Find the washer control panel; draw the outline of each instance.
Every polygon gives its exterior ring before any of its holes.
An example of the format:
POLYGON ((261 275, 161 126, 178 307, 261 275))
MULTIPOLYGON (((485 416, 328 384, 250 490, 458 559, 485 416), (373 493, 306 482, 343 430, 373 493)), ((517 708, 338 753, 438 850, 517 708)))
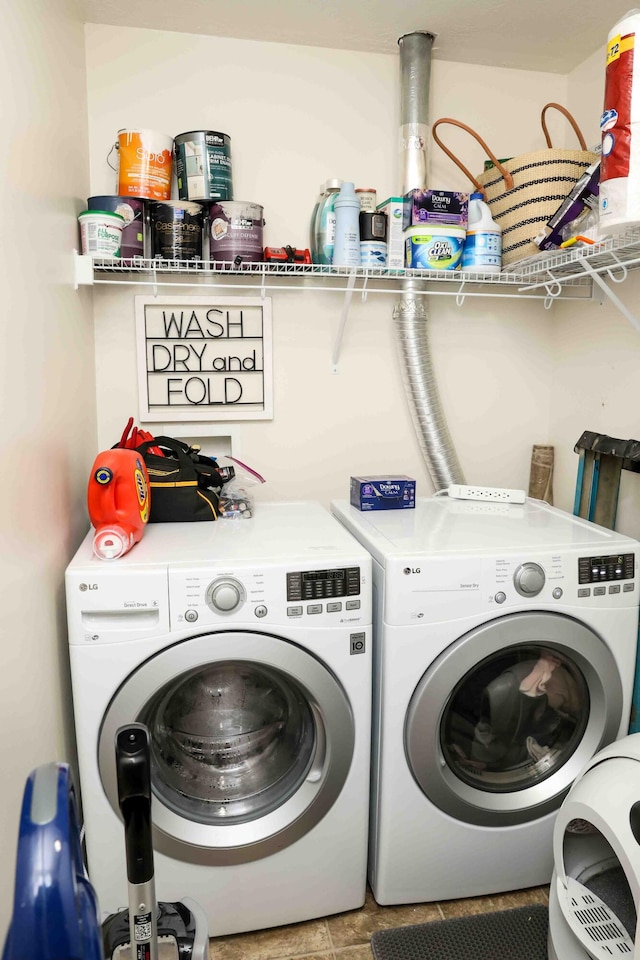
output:
POLYGON ((169 573, 169 599, 172 626, 179 628, 189 625, 200 627, 224 622, 230 626, 234 623, 289 624, 302 618, 311 626, 331 626, 369 623, 371 618, 371 599, 367 587, 368 570, 366 564, 307 570, 296 567, 292 570, 280 565, 265 563, 261 567, 241 565, 214 568, 206 565, 200 567, 174 566, 169 573))
POLYGON ((319 570, 302 571, 287 573, 287 602, 321 600, 331 600, 360 595, 360 567, 348 567, 319 570))
POLYGON ((591 584, 633 579, 635 571, 634 553, 607 556, 587 557, 578 558, 578 579, 580 584, 591 584))

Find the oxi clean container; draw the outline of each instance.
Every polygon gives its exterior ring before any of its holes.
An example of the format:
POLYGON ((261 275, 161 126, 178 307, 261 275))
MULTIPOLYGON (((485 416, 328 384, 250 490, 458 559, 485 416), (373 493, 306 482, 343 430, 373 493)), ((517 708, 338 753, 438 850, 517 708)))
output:
POLYGON ((411 227, 405 231, 405 264, 407 268, 411 268, 431 270, 454 270, 460 267, 466 233, 466 229, 448 225, 437 226, 427 224, 411 227))
POLYGON ((80 225, 82 253, 97 258, 119 258, 121 254, 121 243, 122 233, 125 221, 122 216, 112 211, 96 210, 88 210, 79 214, 78 219, 80 225))
POLYGON ((118 132, 118 141, 116 145, 119 160, 118 167, 118 184, 117 193, 121 196, 130 196, 154 200, 169 200, 171 195, 172 160, 173 154, 173 138, 153 130, 145 129, 135 130, 123 129, 118 132))

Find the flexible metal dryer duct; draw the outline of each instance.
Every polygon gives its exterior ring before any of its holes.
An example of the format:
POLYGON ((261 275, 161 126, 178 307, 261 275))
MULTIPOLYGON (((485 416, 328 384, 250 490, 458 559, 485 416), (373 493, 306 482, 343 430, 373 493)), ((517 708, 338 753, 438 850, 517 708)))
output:
MULTIPOLYGON (((421 284, 415 280, 404 280, 401 300, 394 306, 393 315, 405 387, 418 440, 436 491, 447 488, 451 483, 465 483, 446 423, 433 370, 427 326, 426 295, 420 294, 421 284)), ((426 32, 416 32, 399 38, 401 73, 401 126, 400 130, 403 194, 413 189, 424 189, 426 185, 426 154, 428 106, 430 83, 431 54, 434 36, 426 32)))

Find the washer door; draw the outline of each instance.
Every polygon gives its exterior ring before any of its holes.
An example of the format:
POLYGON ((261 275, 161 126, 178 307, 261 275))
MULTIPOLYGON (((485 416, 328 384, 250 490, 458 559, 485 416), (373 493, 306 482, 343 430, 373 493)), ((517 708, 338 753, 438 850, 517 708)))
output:
POLYGON ((155 849, 175 859, 214 865, 252 861, 271 854, 295 842, 323 818, 340 794, 350 769, 355 741, 354 718, 345 692, 333 674, 312 655, 284 639, 269 635, 231 631, 191 638, 166 649, 142 664, 121 686, 105 713, 99 739, 99 765, 104 789, 114 810, 119 814, 115 761, 115 736, 119 727, 136 720, 148 726, 151 742, 152 813, 155 849))
POLYGON ((451 645, 423 675, 411 699, 405 722, 405 750, 410 769, 420 788, 433 803, 456 819, 485 826, 501 826, 534 820, 558 808, 575 777, 599 748, 617 737, 622 717, 622 682, 612 654, 598 634, 572 618, 549 612, 511 614, 476 628, 451 645))

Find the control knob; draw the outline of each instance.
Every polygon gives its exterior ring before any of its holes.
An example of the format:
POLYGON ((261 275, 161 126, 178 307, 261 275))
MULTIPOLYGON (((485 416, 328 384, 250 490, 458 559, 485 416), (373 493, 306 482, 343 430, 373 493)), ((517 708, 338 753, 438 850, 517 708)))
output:
POLYGON ((534 597, 538 595, 544 587, 545 581, 545 573, 543 569, 539 564, 531 562, 527 562, 520 565, 516 570, 514 576, 514 585, 516 590, 521 596, 528 597, 534 597))
POLYGON ((233 612, 243 603, 246 598, 246 593, 244 587, 241 582, 233 578, 219 578, 210 583, 206 591, 205 599, 208 606, 215 612, 226 614, 233 612))

